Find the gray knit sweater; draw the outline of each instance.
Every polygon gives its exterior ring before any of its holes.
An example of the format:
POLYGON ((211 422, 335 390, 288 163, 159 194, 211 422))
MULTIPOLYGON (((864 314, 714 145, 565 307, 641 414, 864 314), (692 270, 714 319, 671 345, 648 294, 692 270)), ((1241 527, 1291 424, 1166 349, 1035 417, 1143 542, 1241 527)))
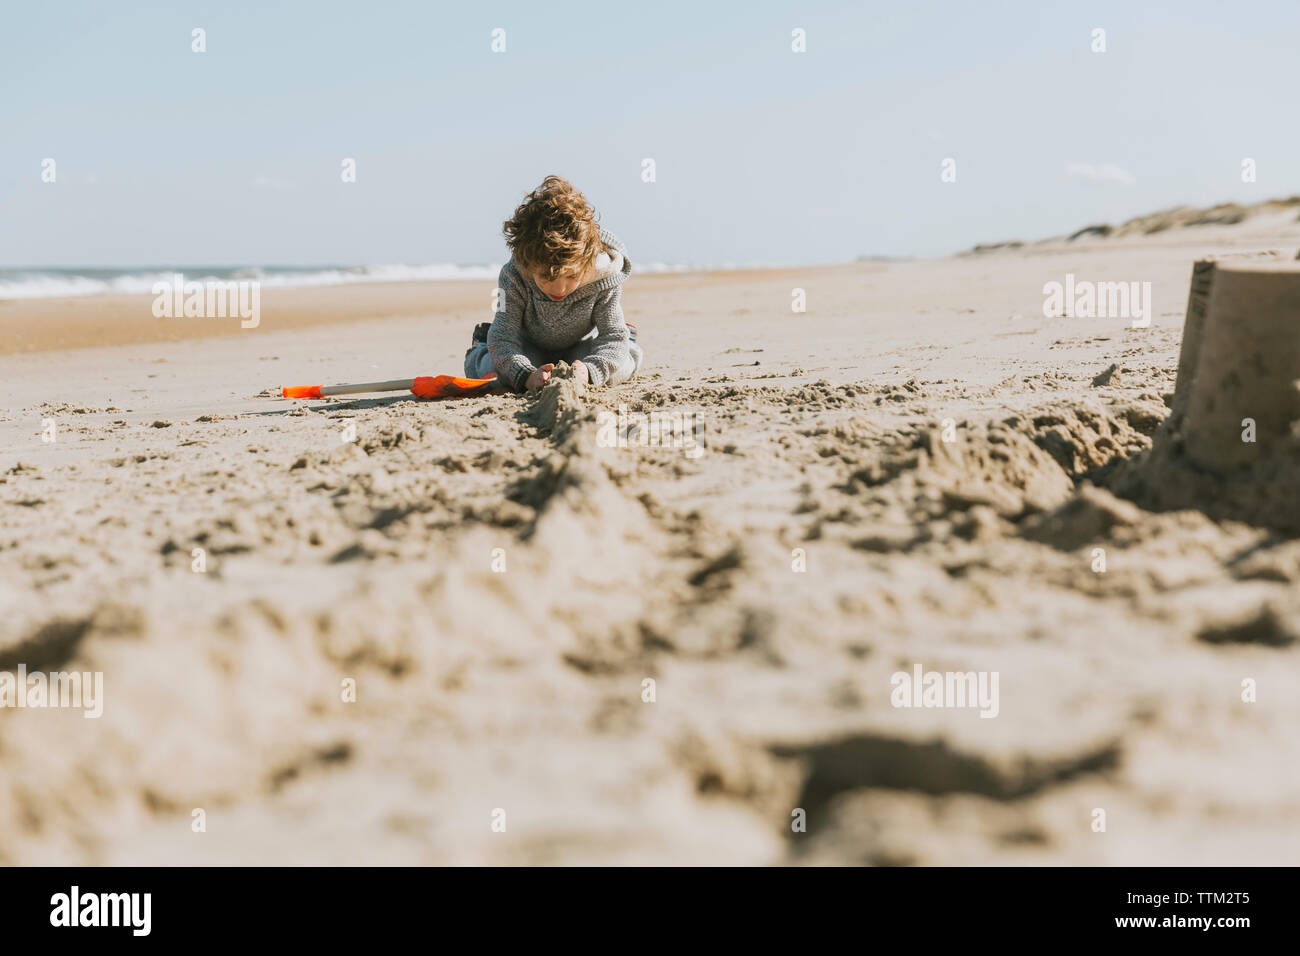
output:
POLYGON ((602 228, 599 235, 612 261, 605 271, 558 302, 552 300, 520 273, 513 259, 501 269, 498 282, 500 290, 499 306, 487 336, 488 349, 501 382, 516 391, 523 391, 527 377, 547 355, 557 355, 572 348, 595 328, 596 335, 583 360, 588 367, 592 385, 604 385, 615 368, 629 360, 629 332, 621 307, 621 287, 632 271, 624 244, 614 235, 602 228))

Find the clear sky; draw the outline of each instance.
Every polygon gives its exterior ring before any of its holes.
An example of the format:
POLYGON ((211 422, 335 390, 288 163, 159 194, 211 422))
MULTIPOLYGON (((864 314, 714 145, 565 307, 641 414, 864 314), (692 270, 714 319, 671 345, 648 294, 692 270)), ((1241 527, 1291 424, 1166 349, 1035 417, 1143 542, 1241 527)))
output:
POLYGON ((301 265, 503 261, 500 225, 524 193, 552 171, 574 180, 629 247, 634 263, 812 263, 875 255, 941 255, 984 241, 1040 237, 1172 206, 1300 194, 1300 3, 1187 0, 925 2, 436 2, 236 0, 6 0, 0 11, 0 266, 301 265), (194 27, 206 30, 207 53, 190 52, 194 27), (343 158, 357 160, 357 182, 340 181, 343 158), (1245 156, 1257 161, 1257 183, 1240 180, 1245 156), (941 183, 941 162, 956 159, 957 182, 941 183), (791 52, 793 29, 806 29, 807 53, 791 52), (45 158, 56 160, 56 183, 40 181, 45 158), (491 52, 494 28, 505 29, 506 53, 491 52), (1105 29, 1106 53, 1090 51, 1097 27, 1105 29), (641 181, 644 158, 656 163, 656 182, 641 181))

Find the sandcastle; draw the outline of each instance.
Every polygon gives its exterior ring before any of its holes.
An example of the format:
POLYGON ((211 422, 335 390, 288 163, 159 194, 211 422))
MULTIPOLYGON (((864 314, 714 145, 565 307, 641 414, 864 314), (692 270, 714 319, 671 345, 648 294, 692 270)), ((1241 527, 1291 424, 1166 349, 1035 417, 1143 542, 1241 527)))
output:
POLYGON ((1300 262, 1286 261, 1270 253, 1252 256, 1224 256, 1194 263, 1171 415, 1155 439, 1152 450, 1125 475, 1120 485, 1139 502, 1161 509, 1195 507, 1215 517, 1236 518, 1300 535, 1300 262))
POLYGON ((1224 471, 1253 465, 1289 436, 1293 424, 1300 420, 1300 263, 1240 260, 1201 260, 1194 265, 1173 407, 1182 416, 1189 457, 1207 470, 1224 471))

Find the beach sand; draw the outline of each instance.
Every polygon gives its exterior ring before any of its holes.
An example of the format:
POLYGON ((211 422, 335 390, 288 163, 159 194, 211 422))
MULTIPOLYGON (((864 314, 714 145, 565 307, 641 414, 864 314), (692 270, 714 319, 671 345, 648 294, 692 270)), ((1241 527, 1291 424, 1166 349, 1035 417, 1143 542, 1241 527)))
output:
POLYGON ((1300 540, 1206 510, 1150 511, 1114 493, 1141 465, 1170 409, 1192 262, 1207 253, 1272 251, 1294 258, 1300 231, 1291 211, 1234 225, 1044 243, 951 259, 760 272, 632 276, 623 301, 648 356, 642 376, 624 386, 584 390, 559 377, 540 394, 423 403, 406 396, 295 403, 277 398, 279 385, 378 380, 459 371, 473 324, 490 318, 490 281, 268 290, 256 330, 229 319, 154 319, 148 297, 0 302, 0 670, 103 672, 103 716, 36 708, 0 711, 0 864, 1293 864, 1300 860, 1300 540), (1094 281, 1151 281, 1153 321, 1045 317, 1043 286, 1069 273, 1094 281), (928 671, 998 674, 997 710, 892 706, 893 674, 928 671), (693 425, 703 445, 607 447, 600 430, 620 412, 693 425))

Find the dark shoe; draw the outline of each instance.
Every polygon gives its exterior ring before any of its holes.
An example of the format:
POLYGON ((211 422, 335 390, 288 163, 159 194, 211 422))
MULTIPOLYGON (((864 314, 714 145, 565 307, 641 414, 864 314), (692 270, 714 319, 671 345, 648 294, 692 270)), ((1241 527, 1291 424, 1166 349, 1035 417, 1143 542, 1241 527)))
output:
POLYGON ((492 323, 485 322, 477 324, 473 332, 472 341, 473 344, 486 343, 489 329, 492 323))

